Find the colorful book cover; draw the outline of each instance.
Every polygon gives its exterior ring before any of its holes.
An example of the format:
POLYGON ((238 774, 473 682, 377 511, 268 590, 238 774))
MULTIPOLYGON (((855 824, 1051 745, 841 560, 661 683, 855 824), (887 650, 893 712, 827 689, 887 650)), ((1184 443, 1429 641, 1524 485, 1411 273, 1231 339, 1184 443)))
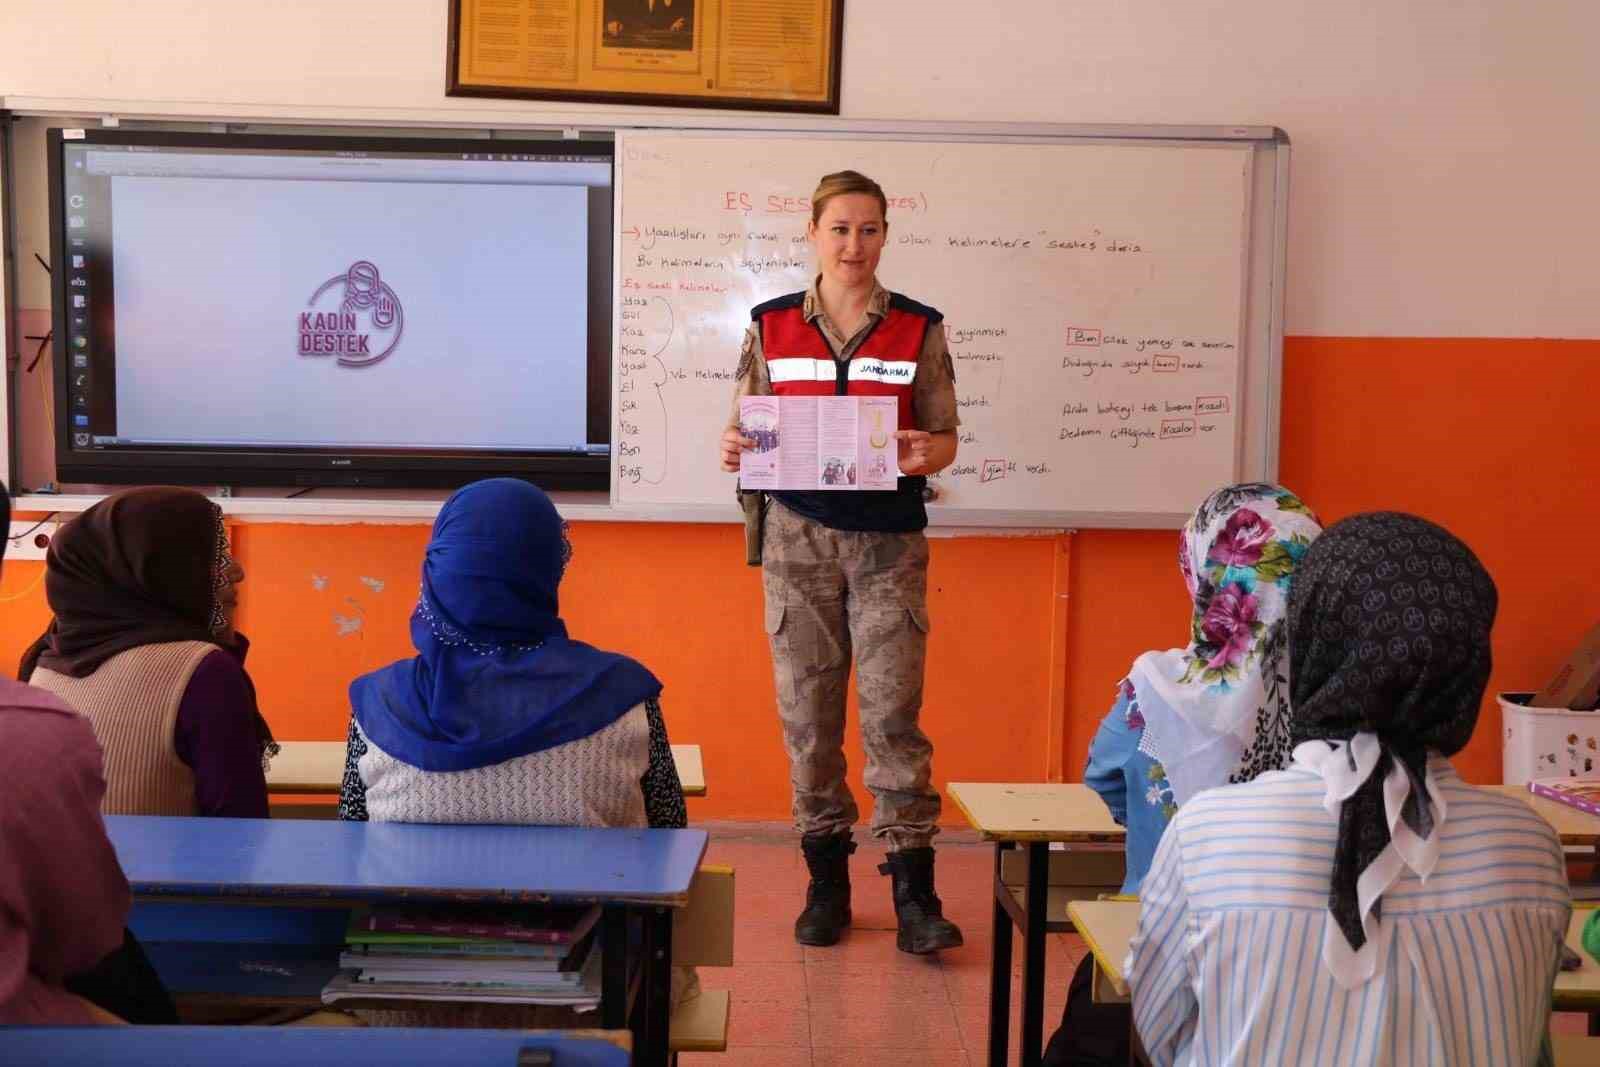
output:
POLYGON ((467 939, 447 938, 426 934, 398 934, 361 930, 352 930, 347 933, 347 947, 349 951, 376 958, 402 956, 432 956, 449 958, 507 959, 561 959, 567 952, 567 946, 534 944, 478 938, 467 939))
POLYGON ((1600 815, 1600 776, 1536 779, 1529 781, 1529 790, 1536 795, 1565 804, 1593 815, 1600 815))
POLYGON ((396 907, 376 907, 352 915, 351 929, 387 933, 421 934, 459 938, 478 938, 553 945, 568 945, 581 938, 593 928, 601 912, 598 904, 574 907, 552 906, 536 908, 500 909, 396 907))

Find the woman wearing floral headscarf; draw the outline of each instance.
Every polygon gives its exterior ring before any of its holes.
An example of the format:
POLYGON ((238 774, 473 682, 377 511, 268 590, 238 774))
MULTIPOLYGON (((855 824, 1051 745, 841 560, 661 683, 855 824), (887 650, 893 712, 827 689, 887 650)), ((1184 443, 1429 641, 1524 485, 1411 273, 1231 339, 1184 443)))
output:
POLYGON ((268 813, 264 764, 278 748, 257 706, 254 687, 243 665, 249 642, 233 628, 241 569, 230 556, 220 508, 195 491, 171 488, 138 488, 112 494, 63 526, 53 539, 46 557, 45 594, 54 616, 46 632, 25 654, 18 677, 53 694, 88 718, 106 754, 105 813, 266 817, 268 813))
MULTIPOLYGON (((1123 893, 1137 894, 1166 826, 1179 807, 1200 791, 1288 765, 1290 758, 1285 614, 1295 567, 1322 530, 1317 518, 1294 494, 1274 484, 1248 483, 1225 487, 1208 496, 1180 532, 1178 562, 1193 604, 1187 647, 1142 653, 1119 685, 1117 700, 1092 742, 1084 779, 1105 801, 1116 821, 1127 827, 1127 868, 1123 893)), ((1093 1004, 1089 994, 1093 960, 1087 957, 1072 980, 1062 1026, 1053 1037, 1042 1062, 1048 1067, 1127 1060, 1128 1008, 1093 1004)))
POLYGON ((1204 789, 1286 766, 1290 759, 1285 615, 1294 569, 1322 528, 1315 516, 1293 493, 1274 485, 1251 483, 1226 487, 1209 496, 1180 532, 1179 566, 1194 606, 1186 648, 1142 653, 1119 686, 1119 698, 1092 743, 1085 778, 1129 830, 1126 893, 1136 894, 1167 820, 1188 799, 1204 789))

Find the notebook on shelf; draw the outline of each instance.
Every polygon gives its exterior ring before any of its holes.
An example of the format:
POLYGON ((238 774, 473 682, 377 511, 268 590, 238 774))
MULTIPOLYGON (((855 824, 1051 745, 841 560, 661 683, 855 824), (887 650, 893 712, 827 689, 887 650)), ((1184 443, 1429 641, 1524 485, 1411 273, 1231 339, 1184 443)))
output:
POLYGON ((595 926, 600 914, 600 905, 554 905, 508 908, 483 908, 400 906, 396 907, 377 906, 357 911, 352 917, 349 938, 353 943, 363 934, 407 934, 563 946, 569 946, 583 938, 595 926))

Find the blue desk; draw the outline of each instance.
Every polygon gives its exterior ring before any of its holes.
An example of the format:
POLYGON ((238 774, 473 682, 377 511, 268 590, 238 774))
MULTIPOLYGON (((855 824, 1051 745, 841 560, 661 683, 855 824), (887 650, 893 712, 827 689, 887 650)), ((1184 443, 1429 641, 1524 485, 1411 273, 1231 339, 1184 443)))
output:
POLYGON ((508 902, 550 899, 621 901, 682 906, 707 844, 702 830, 642 830, 466 825, 439 825, 295 820, 215 819, 149 816, 108 816, 107 830, 135 894, 170 895, 328 898, 355 902, 402 897, 477 902, 508 902))
POLYGON ((282 1067, 348 1067, 355 1064, 380 1064, 386 1067, 433 1067, 463 1065, 578 1067, 628 1067, 629 1052, 602 1038, 496 1030, 437 1030, 398 1028, 188 1027, 112 1027, 0 1027, 0 1060, 10 1067, 70 1064, 116 1064, 120 1067, 282 1067))
MULTIPOLYGON (((440 900, 477 903, 553 900, 602 902, 602 1025, 612 1030, 628 1025, 630 955, 642 962, 633 1022, 635 1055, 640 1064, 666 1064, 671 962, 671 908, 683 906, 708 839, 702 830, 638 830, 126 816, 106 818, 108 833, 139 902, 131 923, 161 972, 180 990, 216 966, 226 970, 226 951, 193 943, 269 944, 308 947, 302 959, 256 961, 249 973, 270 979, 279 968, 284 1000, 302 998, 325 970, 331 930, 337 938, 341 918, 295 908, 264 914, 260 921, 241 921, 239 905, 316 905, 331 908, 365 902, 440 900), (209 925, 215 929, 204 937, 182 932, 209 925), (159 945, 164 941, 190 947, 179 949, 159 945)), ((223 983, 217 993, 240 992, 223 983)))

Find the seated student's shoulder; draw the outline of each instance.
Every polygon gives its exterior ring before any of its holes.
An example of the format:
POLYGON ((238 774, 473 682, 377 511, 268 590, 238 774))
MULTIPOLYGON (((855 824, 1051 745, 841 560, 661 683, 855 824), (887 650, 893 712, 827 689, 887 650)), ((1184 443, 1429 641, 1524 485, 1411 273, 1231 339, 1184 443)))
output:
POLYGON ((74 714, 73 709, 57 696, 41 688, 0 675, 0 709, 26 709, 43 710, 74 714))
POLYGON ((88 718, 73 709, 58 697, 42 689, 8 678, 0 677, 0 735, 5 739, 0 745, 0 767, 20 768, 33 764, 54 764, 85 748, 99 749, 99 743, 88 718))
POLYGON ((1191 821, 1214 814, 1247 809, 1259 812, 1262 804, 1285 804, 1292 808, 1312 808, 1322 810, 1321 800, 1324 790, 1321 780, 1315 774, 1295 768, 1287 770, 1266 772, 1248 782, 1227 784, 1208 789, 1194 796, 1178 811, 1176 819, 1188 814, 1191 821))
POLYGON ((1498 790, 1469 784, 1456 777, 1443 785, 1444 798, 1449 808, 1449 823, 1475 834, 1484 834, 1509 832, 1533 835, 1544 838, 1558 856, 1563 854, 1559 836, 1554 827, 1521 797, 1498 790))

